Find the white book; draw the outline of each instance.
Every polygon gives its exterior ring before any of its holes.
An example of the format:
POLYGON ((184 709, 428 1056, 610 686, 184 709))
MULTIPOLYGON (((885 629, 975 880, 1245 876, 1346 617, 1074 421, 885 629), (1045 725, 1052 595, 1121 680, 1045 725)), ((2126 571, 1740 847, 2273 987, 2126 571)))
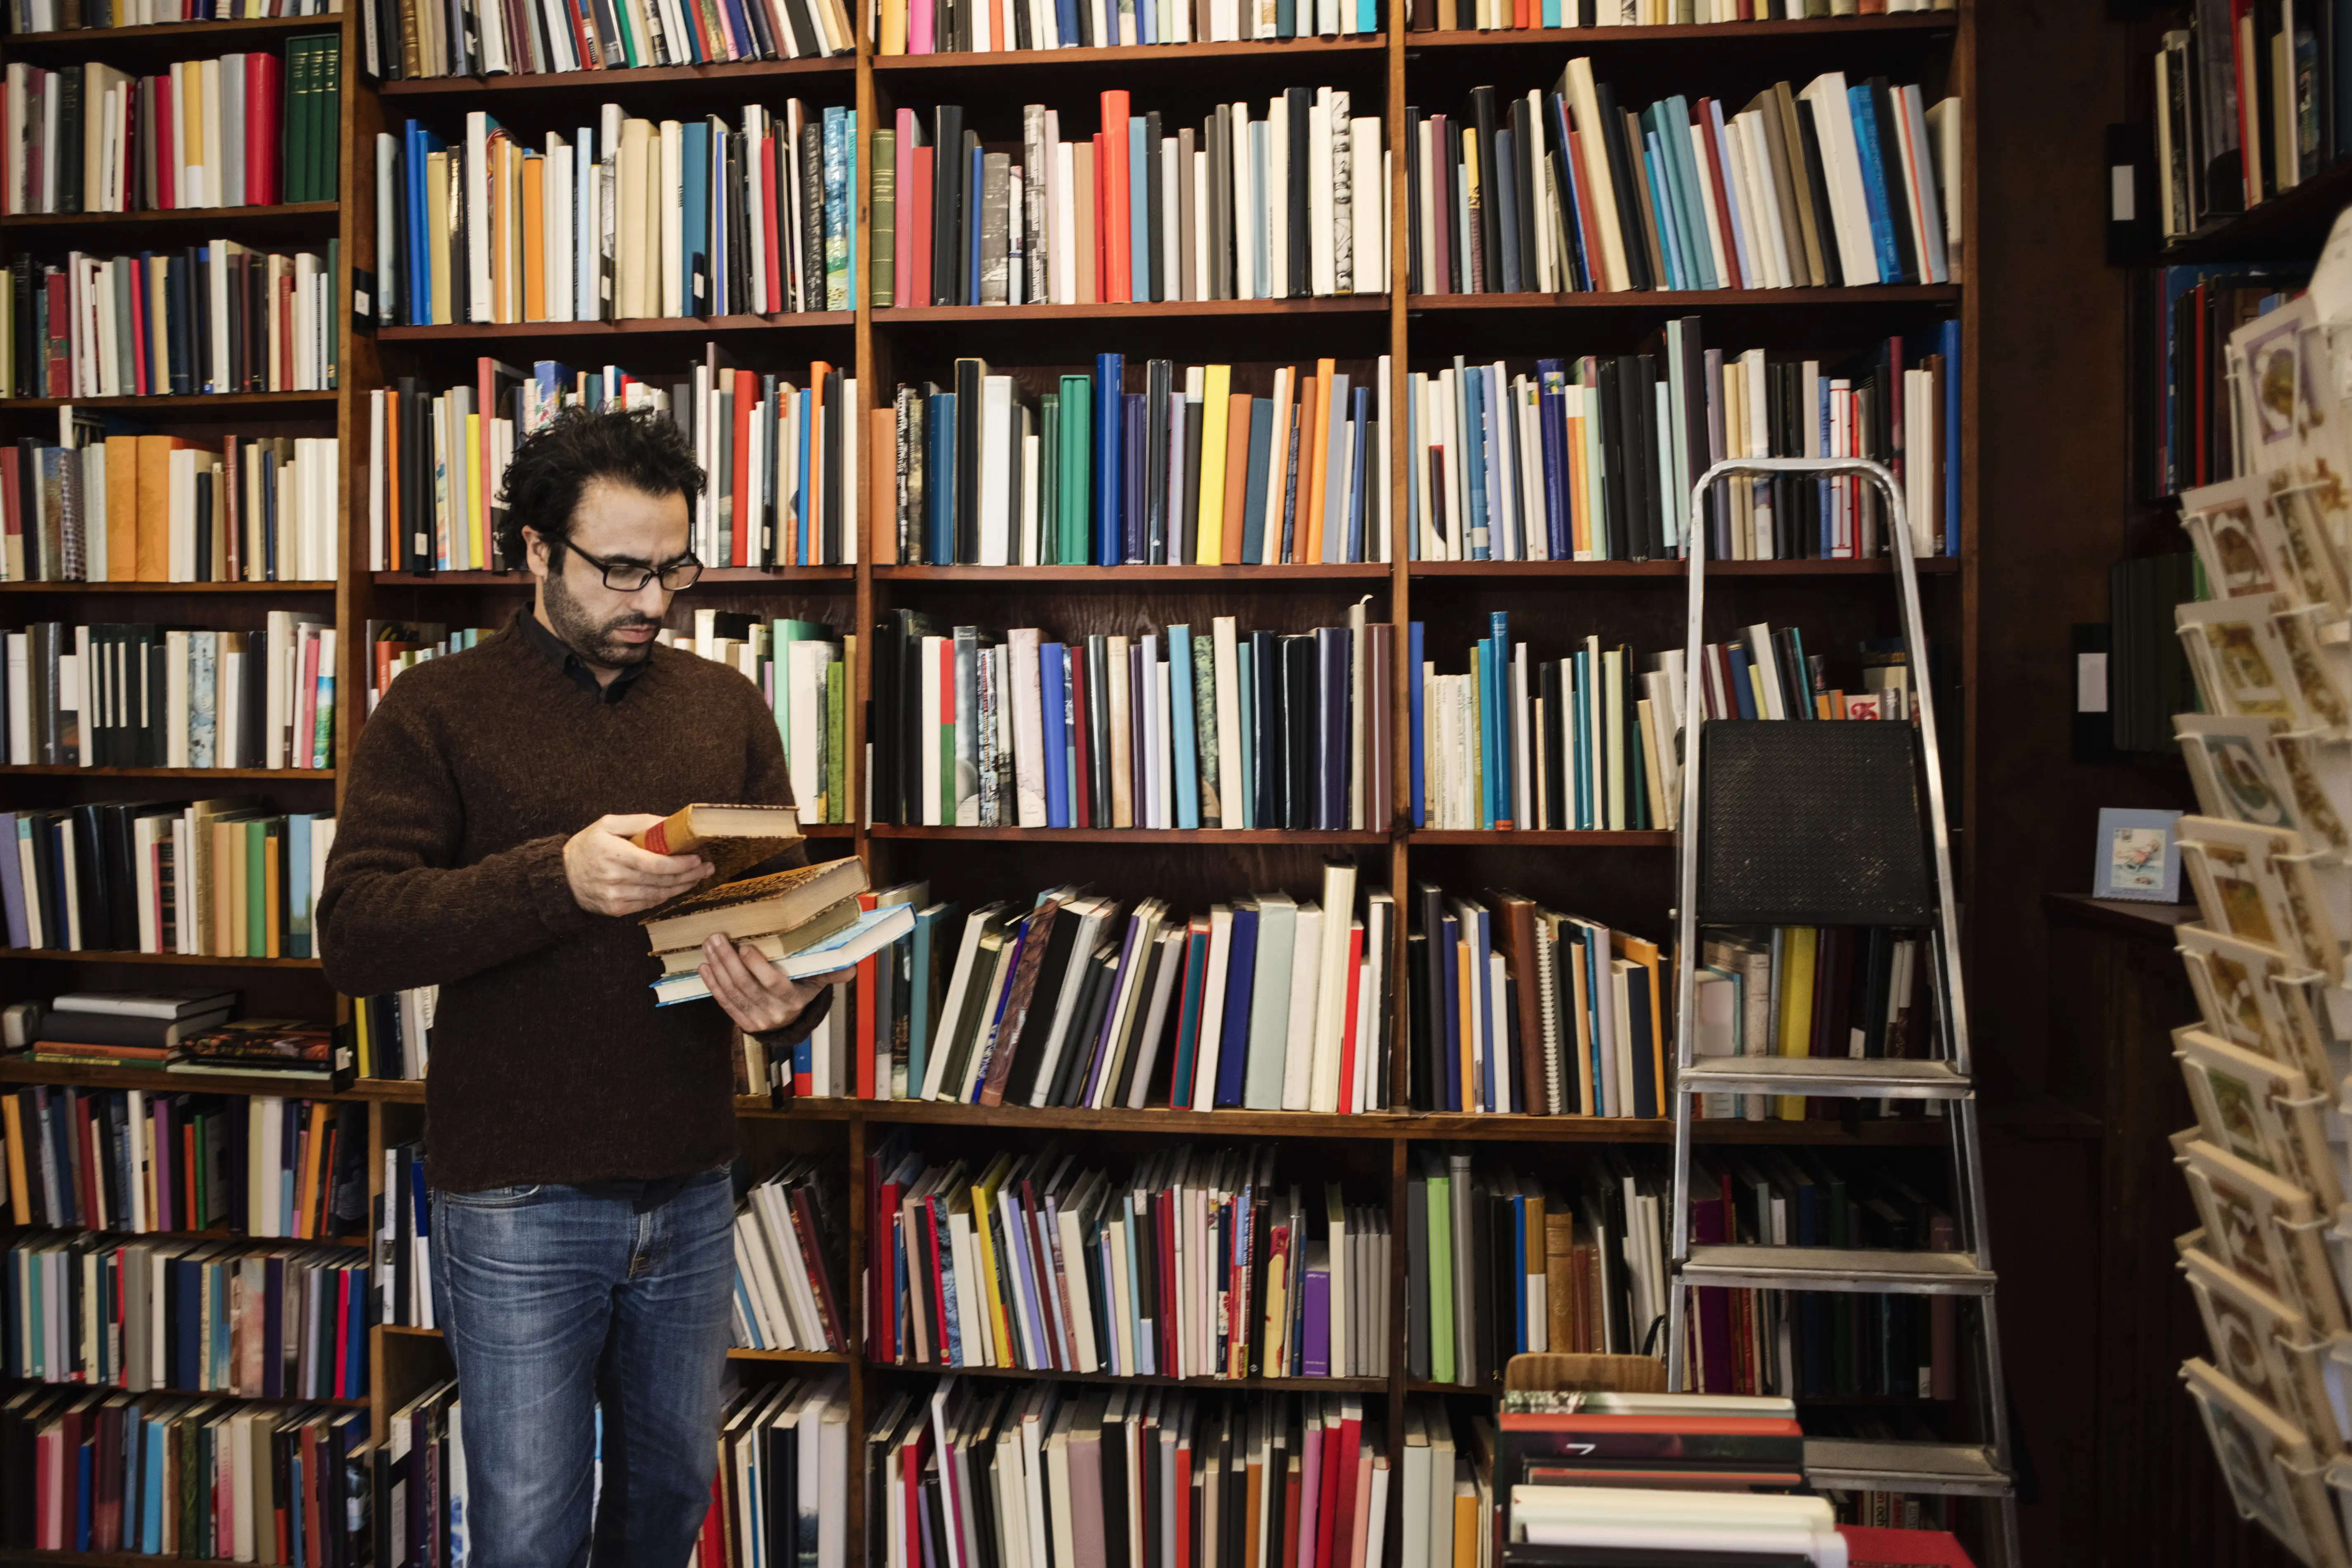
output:
POLYGON ((1324 867, 1322 902, 1325 917, 1322 932, 1309 1109, 1327 1113, 1337 1111, 1347 988, 1349 979, 1348 943, 1357 871, 1354 862, 1333 862, 1324 867))
POLYGON ((467 209, 476 219, 467 225, 468 320, 486 323, 493 321, 488 213, 488 147, 494 123, 487 111, 467 111, 465 168, 467 209))
POLYGON ((1307 220, 1309 226, 1309 293, 1318 296, 1333 294, 1336 288, 1336 268, 1333 249, 1332 206, 1333 153, 1328 89, 1318 89, 1317 100, 1310 105, 1307 143, 1309 163, 1307 220))
POLYGON ((1292 991, 1292 963, 1300 908, 1292 898, 1278 891, 1257 896, 1259 915, 1247 1039, 1248 1058, 1244 1081, 1244 1106, 1253 1110, 1280 1110, 1286 1061, 1283 1036, 1288 1023, 1292 991))
POLYGON ((1861 177, 1859 156, 1843 73, 1832 71, 1813 79, 1798 96, 1811 105, 1826 181, 1830 188, 1836 237, 1845 285, 1852 287, 1880 283, 1861 177))
POLYGON ((1039 660, 1040 631, 1034 627, 1017 627, 1007 631, 1017 826, 1039 828, 1046 825, 1039 660))
POLYGON ((1003 566, 1011 564, 1010 471, 1013 383, 1010 375, 991 374, 982 378, 978 461, 978 565, 1003 566))
POLYGON ((1376 115, 1353 118, 1349 129, 1353 293, 1362 294, 1385 292, 1388 249, 1386 202, 1389 164, 1382 144, 1381 121, 1376 115))
POLYGON ((1319 1012, 1322 1003, 1323 929, 1326 917, 1320 905, 1309 902, 1297 907, 1290 966, 1291 986, 1285 1048, 1282 1109, 1304 1110, 1309 1108, 1319 1012))
POLYGON ((1231 954, 1233 908, 1229 904, 1213 904, 1209 916, 1210 929, 1193 1082, 1190 1089, 1191 1108, 1202 1112, 1213 1109, 1220 1051, 1226 974, 1231 954))
POLYGON ((1951 258, 1947 255, 1947 228, 1945 212, 1948 194, 1939 190, 1943 172, 1938 165, 1938 145, 1931 137, 1920 88, 1915 84, 1900 88, 1896 119, 1903 153, 1903 168, 1913 207, 1914 233, 1927 281, 1940 283, 1951 280, 1951 258))

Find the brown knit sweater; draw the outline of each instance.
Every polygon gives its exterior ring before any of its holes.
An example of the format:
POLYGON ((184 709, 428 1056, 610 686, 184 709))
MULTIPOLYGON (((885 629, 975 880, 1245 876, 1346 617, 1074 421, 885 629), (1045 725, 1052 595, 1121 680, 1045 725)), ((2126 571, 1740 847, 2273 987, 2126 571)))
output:
MULTIPOLYGON (((465 1192, 513 1184, 659 1178, 710 1168, 735 1154, 730 1019, 713 1000, 656 1009, 648 984, 660 974, 635 919, 592 916, 574 900, 562 860, 565 840, 604 814, 668 813, 693 802, 792 803, 787 770, 773 718, 756 689, 733 669, 659 645, 621 701, 580 689, 513 625, 467 651, 416 666, 394 680, 360 736, 316 918, 326 976, 347 995, 439 984, 427 1101, 428 1177, 435 1187, 465 1192)), ((772 1042, 799 1037, 823 1014, 822 997, 772 1042)), ((799 847, 763 870, 806 860, 799 847)))

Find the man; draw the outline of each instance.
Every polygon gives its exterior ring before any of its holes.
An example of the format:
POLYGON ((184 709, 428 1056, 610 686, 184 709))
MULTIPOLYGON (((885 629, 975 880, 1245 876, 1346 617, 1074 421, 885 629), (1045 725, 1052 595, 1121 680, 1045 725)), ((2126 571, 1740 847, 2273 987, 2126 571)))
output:
MULTIPOLYGON (((361 737, 317 915, 328 979, 350 995, 440 986, 426 1105, 434 1289, 460 1382, 473 1554, 478 1568, 577 1568, 589 1554, 596 1406, 603 1406, 602 1497, 593 1525, 596 1563, 680 1568, 709 1503, 732 1285, 730 1162, 736 1152, 729 1022, 783 1047, 814 1026, 835 975, 799 984, 722 935, 707 943, 700 972, 717 1001, 656 1009, 648 984, 657 974, 635 915, 696 885, 711 868, 696 856, 656 856, 627 839, 693 802, 791 803, 785 760, 769 708, 740 673, 653 641, 672 600, 702 569, 688 550, 690 504, 705 479, 676 426, 649 413, 569 411, 520 446, 506 476, 506 549, 538 578, 532 608, 475 648, 414 668, 391 685, 361 737)), ((805 861, 798 847, 766 870, 805 861)))

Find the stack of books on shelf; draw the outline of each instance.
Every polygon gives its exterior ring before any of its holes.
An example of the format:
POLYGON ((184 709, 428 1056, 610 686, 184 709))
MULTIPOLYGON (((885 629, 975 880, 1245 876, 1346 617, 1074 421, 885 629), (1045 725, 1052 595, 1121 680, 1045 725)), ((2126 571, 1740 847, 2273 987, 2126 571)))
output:
POLYGON ((86 992, 59 994, 45 1008, 30 1003, 36 1013, 26 1041, 32 1059, 83 1060, 116 1066, 167 1062, 183 1041, 227 1023, 238 1001, 237 993, 207 989, 175 992, 86 992))
POLYGON ((553 361, 535 362, 529 374, 491 358, 479 359, 473 384, 434 391, 423 378, 404 377, 369 394, 365 502, 373 570, 520 570, 524 563, 504 558, 502 479, 517 444, 569 406, 653 407, 666 412, 693 446, 709 481, 695 504, 689 543, 706 567, 854 564, 857 557, 858 380, 827 362, 812 362, 804 387, 775 374, 739 369, 712 343, 701 360, 677 378, 656 385, 612 367, 581 374, 553 361))
POLYGON ((2192 0, 2189 26, 2164 32, 2154 62, 2158 222, 2165 239, 2179 239, 2294 188, 2352 151, 2352 121, 2345 115, 2345 60, 2329 14, 2247 9, 2225 0, 2192 0))
POLYGON ((1128 90, 1104 90, 1097 132, 1066 142, 1059 110, 1024 105, 1020 156, 985 150, 961 105, 936 105, 928 123, 916 109, 899 108, 894 128, 877 131, 871 190, 874 258, 871 303, 904 307, 1272 300, 1387 292, 1389 163, 1379 115, 1355 116, 1347 89, 1290 88, 1253 119, 1247 102, 1221 103, 1195 128, 1134 110, 1128 90))
POLYGON ((365 1109, 353 1102, 34 1085, 0 1094, 0 1131, 5 1131, 8 1214, 14 1224, 131 1235, 227 1230, 250 1237, 314 1240, 355 1234, 364 1215, 365 1109))
POLYGON ((2352 931, 2352 876, 2346 872, 2352 771, 2343 635, 2351 601, 2339 547, 2350 502, 2321 479, 2344 471, 2343 399, 2309 366, 2330 363, 2327 324, 2308 294, 2240 327, 2227 344, 2248 473, 2182 496, 2182 512, 2212 597, 2178 606, 2202 712, 2177 720, 2201 811, 2176 824, 2181 868, 2201 918, 2178 934, 2201 1017, 2174 1035, 2198 1122, 2172 1140, 2203 1225, 2179 1240, 2182 1266, 2209 1330, 2212 1354, 2182 1368, 2242 1514, 2260 1521, 2307 1563, 2345 1562, 2337 1499, 2351 1479, 2329 1467, 2352 1447, 2352 1426, 2332 1393, 2331 1348, 2344 1344, 2352 1268, 2352 1168, 2325 1127, 2352 1019, 2345 987, 2345 936, 2352 931))
POLYGON ((789 1379, 724 1393, 713 1500, 690 1561, 712 1568, 758 1568, 794 1561, 830 1563, 856 1561, 848 1535, 848 1499, 854 1484, 846 1373, 836 1372, 809 1380, 789 1379))
POLYGON ((896 610, 877 631, 872 745, 876 818, 912 826, 1180 829, 1385 830, 1392 816, 1389 684, 1392 627, 1367 618, 1362 603, 1349 610, 1349 624, 1297 634, 1240 631, 1234 616, 1213 616, 1206 630, 1179 624, 1161 632, 1055 640, 1037 628, 940 627, 925 611, 896 610))
POLYGON ((1347 1203, 1340 1182, 1279 1181, 1272 1146, 1216 1150, 1184 1144, 1140 1159, 1131 1173, 1115 1177, 1048 1143, 1029 1155, 935 1162, 908 1148, 901 1131, 869 1160, 868 1359, 909 1364, 1210 1379, 1384 1377, 1391 1232, 1384 1208, 1347 1203))
MULTIPOLYGON (((1105 1388, 950 1376, 897 1392, 867 1429, 866 1513, 876 1562, 892 1568, 991 1562, 1163 1562, 1234 1568, 1255 1563, 1375 1563, 1388 1562, 1393 1451, 1379 1400, 1351 1394, 1213 1393, 1160 1386, 1105 1388)), ((1423 1417, 1443 1426, 1448 1416, 1433 1400, 1423 1417)), ((1480 1517, 1474 1509, 1465 1531, 1475 1547, 1480 1517)), ((1450 1546, 1455 1523, 1451 1508, 1442 1532, 1450 1546)), ((1433 1474, 1422 1502, 1440 1489, 1433 1474)))
POLYGON ((13 60, 6 68, 6 114, 0 132, 9 171, 0 188, 0 209, 9 214, 113 213, 334 201, 341 73, 339 36, 330 34, 289 40, 284 57, 258 51, 174 63, 153 76, 134 76, 94 60, 53 70, 13 60))
POLYGON ((856 261, 852 195, 858 189, 856 111, 788 100, 773 110, 749 104, 732 127, 716 113, 685 121, 634 119, 612 103, 569 135, 550 130, 534 148, 483 110, 466 115, 463 133, 449 140, 415 118, 374 142, 381 325, 632 320, 849 310, 856 261))
POLYGON ((1914 556, 1957 554, 1959 322, 1948 320, 1918 339, 1889 338, 1846 364, 1701 348, 1696 316, 1672 321, 1636 353, 1533 360, 1530 374, 1500 361, 1408 374, 1405 391, 1409 474, 1404 503, 1410 558, 1425 561, 1579 561, 1666 559, 1685 552, 1688 531, 1704 526, 1710 560, 1885 558, 1894 551, 1885 508, 1874 486, 1860 479, 1769 478, 1717 480, 1694 521, 1691 487, 1716 461, 1748 457, 1865 457, 1887 465, 1901 480, 1914 556))
POLYGON ((250 796, 181 803, 110 802, 68 808, 0 813, 0 847, 13 840, 13 853, 0 853, 0 908, 4 906, 8 946, 22 948, 267 958, 314 957, 311 913, 333 839, 333 816, 269 811, 250 796))
POLYGON ((851 1348, 845 1302, 828 1244, 842 1222, 815 1163, 807 1158, 794 1158, 769 1178, 750 1187, 735 1217, 734 1345, 751 1350, 842 1352, 851 1348))
POLYGON ((1380 0, 1049 0, 1000 9, 935 4, 934 0, 884 0, 879 8, 878 55, 968 53, 1378 35, 1385 25, 1380 0))
POLYGON ((0 1406, 0 1450, 9 1468, 0 1482, 22 1504, 0 1518, 0 1543, 13 1550, 316 1564, 322 1568, 358 1568, 374 1559, 369 1411, 309 1404, 254 1405, 222 1396, 34 1387, 22 1389, 0 1406))
POLYGON ((63 267, 19 256, 0 272, 0 395, 59 399, 333 390, 338 384, 340 241, 330 238, 323 252, 266 253, 224 238, 168 252, 101 257, 71 250, 63 267))
POLYGON ((1273 564, 1386 561, 1390 554, 1389 357, 1379 356, 1369 377, 1324 358, 1312 367, 1191 366, 1154 358, 1141 365, 1140 390, 1129 391, 1125 355, 1099 353, 1094 374, 1066 374, 1033 397, 1018 375, 993 372, 985 359, 958 358, 950 385, 899 384, 891 408, 873 414, 877 481, 874 556, 884 564, 1273 564))
POLYGON ((1633 289, 1725 289, 1948 283, 1957 275, 1959 104, 1949 98, 1928 109, 1918 88, 1827 72, 1798 90, 1783 80, 1740 109, 1675 94, 1633 112, 1581 58, 1570 61, 1550 90, 1501 98, 1484 86, 1453 116, 1408 108, 1411 291, 1424 294, 1633 289))
POLYGON ((1453 30, 1498 31, 1626 26, 1661 26, 1723 24, 1849 16, 1864 14, 1956 10, 1956 0, 1409 0, 1406 12, 1408 31, 1453 30))
POLYGON ((172 628, 148 623, 40 624, 6 634, 8 681, 0 701, 10 763, 103 767, 323 769, 333 765, 336 629, 316 616, 272 611, 265 629, 248 632, 172 628))
POLYGON ((0 449, 0 582, 326 582, 337 577, 340 554, 339 444, 336 437, 256 437, 233 435, 215 440, 157 435, 93 436, 85 422, 61 412, 64 440, 50 446, 27 436, 0 449))
POLYGON ((547 73, 845 56, 855 49, 849 16, 841 0, 586 0, 566 6, 463 3, 454 10, 422 0, 365 0, 362 6, 373 73, 385 79, 547 73))
POLYGON ((112 28, 226 19, 340 15, 341 0, 13 0, 7 10, 9 32, 20 34, 85 28, 112 28))

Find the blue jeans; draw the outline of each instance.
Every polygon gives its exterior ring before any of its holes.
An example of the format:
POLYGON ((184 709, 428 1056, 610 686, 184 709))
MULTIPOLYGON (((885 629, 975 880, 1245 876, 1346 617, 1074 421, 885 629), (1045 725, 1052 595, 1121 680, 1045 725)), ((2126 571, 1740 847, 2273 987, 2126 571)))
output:
POLYGON ((602 1488, 592 1531, 596 1568, 683 1568, 710 1503, 722 1376, 731 1325, 733 1195, 728 1172, 717 1169, 696 1177, 665 1205, 640 1215, 627 1201, 595 1197, 559 1184, 432 1194, 432 1264, 438 1315, 459 1376, 472 1568, 581 1568, 590 1558, 598 1406, 603 1408, 602 1488))

